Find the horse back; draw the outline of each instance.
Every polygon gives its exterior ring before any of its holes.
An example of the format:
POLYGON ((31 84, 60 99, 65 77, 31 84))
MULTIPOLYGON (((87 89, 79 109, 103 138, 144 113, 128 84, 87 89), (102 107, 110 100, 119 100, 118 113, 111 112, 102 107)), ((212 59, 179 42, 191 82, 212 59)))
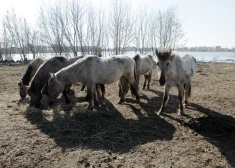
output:
POLYGON ((67 66, 67 59, 63 57, 53 57, 42 64, 42 65, 38 70, 35 75, 32 81, 30 88, 30 90, 35 91, 39 89, 41 91, 45 84, 49 78, 50 74, 49 76, 50 71, 52 73, 54 73, 58 71, 64 67, 67 66))
POLYGON ((192 55, 186 54, 186 55, 182 57, 184 61, 184 66, 187 71, 187 74, 190 74, 188 75, 193 76, 196 72, 196 60, 192 55))
POLYGON ((44 60, 40 58, 38 58, 30 62, 29 66, 28 66, 26 71, 22 79, 22 83, 25 85, 29 85, 29 81, 30 82, 32 78, 35 74, 41 65, 43 64, 44 60))

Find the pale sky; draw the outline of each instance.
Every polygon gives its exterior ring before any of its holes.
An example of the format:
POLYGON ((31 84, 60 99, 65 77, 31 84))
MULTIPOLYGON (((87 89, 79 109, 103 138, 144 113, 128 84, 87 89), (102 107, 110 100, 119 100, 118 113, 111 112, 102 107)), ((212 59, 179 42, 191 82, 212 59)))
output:
MULTIPOLYGON (((186 34, 188 41, 185 45, 190 47, 195 46, 215 46, 219 45, 223 47, 227 47, 230 48, 235 47, 235 0, 129 0, 132 6, 140 6, 158 10, 159 9, 165 9, 171 6, 176 6, 178 15, 182 23, 183 29, 186 34)), ((39 6, 43 3, 47 3, 52 0, 0 0, 0 20, 5 12, 13 7, 15 8, 16 13, 20 14, 26 17, 30 22, 34 21, 38 11, 39 6)), ((109 0, 89 0, 98 5, 98 3, 103 5, 109 0)))

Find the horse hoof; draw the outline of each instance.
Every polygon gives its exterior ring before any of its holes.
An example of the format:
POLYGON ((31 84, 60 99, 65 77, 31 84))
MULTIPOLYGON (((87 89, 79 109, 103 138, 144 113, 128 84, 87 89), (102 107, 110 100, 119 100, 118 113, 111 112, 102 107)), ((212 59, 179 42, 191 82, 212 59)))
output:
POLYGON ((53 106, 54 101, 50 101, 49 104, 49 106, 53 106))
POLYGON ((184 111, 180 110, 178 112, 179 117, 180 115, 181 117, 184 113, 184 111))
POLYGON ((119 104, 123 104, 125 102, 120 100, 118 103, 119 104))
POLYGON ((95 102, 94 105, 100 107, 100 103, 99 102, 95 102))

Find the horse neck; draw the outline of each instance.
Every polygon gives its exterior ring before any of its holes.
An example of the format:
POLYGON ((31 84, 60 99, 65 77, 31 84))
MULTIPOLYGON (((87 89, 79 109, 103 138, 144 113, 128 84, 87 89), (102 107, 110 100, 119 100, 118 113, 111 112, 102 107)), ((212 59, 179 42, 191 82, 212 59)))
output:
POLYGON ((56 73, 54 74, 56 75, 58 80, 66 84, 74 83, 75 82, 79 82, 79 74, 82 70, 85 64, 86 63, 82 61, 81 63, 80 61, 75 63, 74 63, 62 69, 56 73))
POLYGON ((22 79, 22 81, 24 85, 29 85, 29 83, 31 79, 31 78, 33 75, 32 76, 33 70, 33 69, 32 65, 29 65, 22 79))
POLYGON ((173 59, 171 61, 171 65, 169 69, 168 70, 167 74, 176 76, 180 76, 182 71, 183 71, 184 63, 183 59, 179 56, 177 55, 175 55, 173 59))

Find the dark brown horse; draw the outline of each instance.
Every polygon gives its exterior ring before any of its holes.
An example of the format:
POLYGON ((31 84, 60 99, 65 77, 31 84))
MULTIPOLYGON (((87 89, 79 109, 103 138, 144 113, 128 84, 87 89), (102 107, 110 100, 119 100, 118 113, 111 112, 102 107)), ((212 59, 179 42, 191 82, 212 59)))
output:
MULTIPOLYGON (((50 72, 54 73, 67 66, 73 63, 77 60, 83 57, 81 56, 82 57, 71 58, 73 59, 68 59, 64 57, 54 57, 50 59, 43 63, 41 67, 39 68, 34 77, 28 90, 28 93, 31 98, 30 105, 31 106, 39 107, 40 105, 40 101, 42 97, 42 93, 41 92, 45 85, 45 89, 47 88, 46 84, 50 76, 50 72)), ((67 92, 70 85, 68 86, 66 86, 66 88, 63 93, 65 97, 67 102, 69 102, 69 99, 67 95, 67 92)))
POLYGON ((37 58, 31 62, 30 63, 28 66, 26 71, 23 77, 18 84, 19 88, 20 95, 23 100, 26 97, 29 84, 31 80, 35 74, 36 72, 39 68, 44 62, 45 61, 41 58, 37 58))

